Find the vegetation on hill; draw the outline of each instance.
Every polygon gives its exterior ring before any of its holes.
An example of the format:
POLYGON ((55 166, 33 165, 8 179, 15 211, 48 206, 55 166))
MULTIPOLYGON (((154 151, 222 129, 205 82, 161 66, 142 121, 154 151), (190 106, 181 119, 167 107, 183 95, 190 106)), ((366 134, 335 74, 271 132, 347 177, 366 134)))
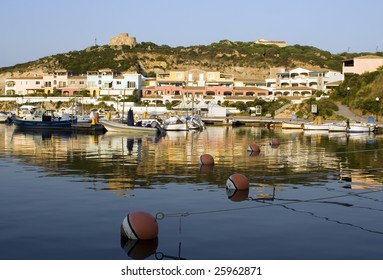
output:
POLYGON ((47 70, 61 69, 67 69, 78 73, 105 68, 110 68, 120 72, 127 71, 136 71, 148 75, 152 75, 156 72, 174 69, 183 69, 196 68, 220 71, 234 73, 236 68, 241 67, 247 69, 249 74, 241 73, 248 78, 256 78, 254 73, 259 72, 268 73, 270 68, 277 67, 284 67, 288 69, 305 66, 317 69, 327 69, 340 71, 342 66, 342 60, 362 54, 332 54, 314 47, 295 45, 281 48, 275 45, 263 45, 252 42, 234 42, 227 40, 222 41, 208 45, 200 45, 185 47, 172 47, 165 45, 159 45, 149 42, 143 42, 132 48, 125 46, 120 47, 100 46, 94 46, 83 50, 53 55, 34 61, 7 67, 0 68, 0 73, 8 71, 15 72, 24 72, 32 68, 41 67, 47 70), (248 71, 253 68, 255 71, 248 71))
POLYGON ((335 91, 332 95, 332 98, 337 101, 341 101, 345 105, 349 106, 349 107, 360 111, 364 114, 382 114, 383 102, 383 67, 379 67, 377 71, 371 72, 367 72, 360 75, 355 74, 348 76, 345 80, 335 91))

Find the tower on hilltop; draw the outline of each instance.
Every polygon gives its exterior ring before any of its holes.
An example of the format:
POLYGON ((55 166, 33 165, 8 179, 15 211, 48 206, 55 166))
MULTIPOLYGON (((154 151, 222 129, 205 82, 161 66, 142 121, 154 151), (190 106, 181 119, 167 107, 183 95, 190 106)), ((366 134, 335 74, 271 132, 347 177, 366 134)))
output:
POLYGON ((129 33, 121 33, 117 36, 113 37, 110 38, 109 45, 112 46, 121 46, 126 45, 131 47, 132 48, 136 46, 136 37, 131 37, 127 34, 129 33))

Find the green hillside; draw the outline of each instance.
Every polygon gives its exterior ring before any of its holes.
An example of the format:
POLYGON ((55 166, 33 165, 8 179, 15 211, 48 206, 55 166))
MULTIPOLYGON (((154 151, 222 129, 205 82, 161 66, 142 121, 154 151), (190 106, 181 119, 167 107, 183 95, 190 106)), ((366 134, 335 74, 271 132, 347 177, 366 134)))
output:
POLYGON ((310 67, 314 69, 325 69, 341 71, 342 65, 342 60, 357 56, 366 55, 362 53, 354 54, 343 53, 339 54, 332 54, 314 47, 297 45, 281 48, 274 45, 261 45, 254 42, 234 42, 223 40, 206 46, 201 45, 186 47, 172 47, 165 45, 159 45, 149 42, 143 42, 132 48, 125 46, 121 47, 95 46, 79 51, 73 51, 42 58, 38 60, 7 67, 0 68, 0 72, 24 72, 36 68, 41 68, 45 70, 66 69, 79 73, 85 73, 90 70, 96 70, 104 68, 110 68, 120 72, 127 71, 136 71, 148 75, 152 75, 159 71, 196 68, 229 72, 236 74, 241 67, 240 76, 252 78, 260 73, 257 78, 262 79, 271 67, 283 67, 290 69, 297 67, 310 67))

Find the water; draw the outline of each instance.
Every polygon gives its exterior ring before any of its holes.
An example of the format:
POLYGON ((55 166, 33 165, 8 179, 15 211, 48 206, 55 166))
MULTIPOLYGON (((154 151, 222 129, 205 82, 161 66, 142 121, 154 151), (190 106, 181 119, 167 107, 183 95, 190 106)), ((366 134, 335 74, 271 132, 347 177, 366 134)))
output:
POLYGON ((160 139, 153 137, 130 138, 125 135, 112 134, 98 135, 18 131, 11 127, 0 125, 0 167, 1 171, 0 200, 0 259, 75 259, 245 259, 382 259, 383 225, 381 221, 383 211, 382 174, 383 139, 379 135, 347 136, 341 134, 320 134, 247 127, 209 127, 201 132, 173 132, 160 139), (120 226, 126 214, 139 210, 145 211, 158 218, 159 230, 158 240, 147 242, 123 241, 120 236, 120 226), (233 173, 241 173, 250 180, 249 193, 236 193, 233 198, 226 192, 226 181, 233 173), (199 155, 208 153, 214 156, 215 164, 211 171, 206 165, 201 168, 198 163, 199 155), (250 143, 257 143, 261 149, 260 155, 250 155, 246 149, 250 143), (276 147, 269 146, 270 139, 279 139, 280 145, 276 147))

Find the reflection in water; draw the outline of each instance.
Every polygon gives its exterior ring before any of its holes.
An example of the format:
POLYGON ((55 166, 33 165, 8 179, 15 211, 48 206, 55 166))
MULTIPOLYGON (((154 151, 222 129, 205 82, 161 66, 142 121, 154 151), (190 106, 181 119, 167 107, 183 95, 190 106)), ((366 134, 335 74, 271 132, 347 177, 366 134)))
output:
MULTIPOLYGON (((0 237, 0 245, 7 246, 0 256, 10 255, 17 251, 18 242, 25 240, 19 220, 34 221, 27 226, 36 232, 27 232, 38 242, 35 249, 24 243, 23 256, 11 255, 15 258, 64 258, 56 252, 66 252, 68 259, 88 251, 94 253, 82 257, 105 259, 105 251, 111 250, 109 258, 156 259, 202 259, 232 259, 373 258, 383 257, 376 245, 383 231, 380 221, 382 209, 382 168, 380 159, 383 155, 382 138, 378 135, 351 137, 344 135, 305 133, 301 131, 292 132, 253 127, 209 127, 204 131, 170 132, 162 137, 143 136, 139 137, 107 133, 103 135, 82 135, 58 132, 16 131, 13 127, 1 126, 0 157, 13 162, 22 169, 9 176, 0 190, 0 200, 5 210, 0 217, 4 223, 0 237), (120 224, 120 214, 133 210, 144 210, 154 213, 164 212, 163 217, 177 217, 184 220, 182 233, 173 229, 181 224, 165 218, 161 223, 159 239, 150 243, 115 239, 117 227, 110 220, 120 224), (242 173, 250 180, 250 189, 245 192, 226 192, 225 183, 229 174, 242 173), (55 251, 49 242, 56 229, 65 233, 63 245, 54 243, 55 251), (207 153, 214 157, 215 166, 199 165, 199 156, 207 153), (248 155, 247 148, 250 143, 255 143, 261 148, 257 155, 248 155), (86 247, 90 227, 97 240, 86 247), (234 243, 236 247, 229 251, 221 245, 234 243), (279 139, 279 145, 270 145, 271 139, 279 139), (77 249, 68 250, 65 246, 73 243, 77 249), (364 242, 363 246, 357 242, 361 237, 364 242), (41 254, 37 247, 45 247, 41 254), (25 215, 30 213, 32 217, 25 219, 25 215)), ((6 160, 2 168, 9 167, 6 160)))

